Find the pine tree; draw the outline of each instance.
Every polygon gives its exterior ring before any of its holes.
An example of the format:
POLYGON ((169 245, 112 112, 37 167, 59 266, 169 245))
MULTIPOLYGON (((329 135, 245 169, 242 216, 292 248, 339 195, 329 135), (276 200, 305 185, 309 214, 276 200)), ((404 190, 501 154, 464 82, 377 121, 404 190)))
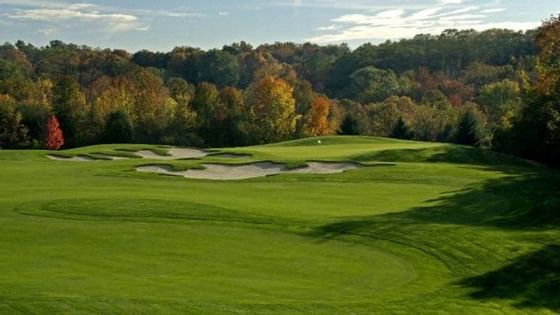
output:
POLYGON ((126 112, 121 111, 117 111, 110 114, 107 119, 105 127, 104 140, 108 143, 130 143, 133 139, 133 126, 131 120, 129 116, 126 112))
POLYGON ((341 125, 339 134, 344 135, 359 135, 360 133, 359 124, 358 120, 354 117, 348 115, 343 120, 341 125))
POLYGON ((482 123, 479 118, 474 111, 470 110, 464 114, 459 123, 456 136, 456 141, 458 144, 469 145, 478 145, 482 143, 483 137, 483 128, 482 123))
POLYGON ((413 135, 412 131, 406 122, 401 118, 400 118, 394 128, 391 134, 392 139, 393 138, 402 139, 411 139, 413 135))

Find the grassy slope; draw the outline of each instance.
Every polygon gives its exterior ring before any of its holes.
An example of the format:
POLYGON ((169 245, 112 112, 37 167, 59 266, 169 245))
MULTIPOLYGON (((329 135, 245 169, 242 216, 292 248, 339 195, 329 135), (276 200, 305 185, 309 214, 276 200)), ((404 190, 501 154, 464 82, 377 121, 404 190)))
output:
MULTIPOLYGON (((460 146, 360 137, 326 137, 319 146, 315 138, 272 145, 222 150, 226 152, 247 153, 252 156, 233 159, 210 157, 200 160, 164 162, 137 160, 78 162, 62 162, 45 159, 45 151, 0 151, 0 313, 169 313, 178 312, 217 313, 225 312, 336 313, 406 312, 493 313, 560 312, 556 291, 560 283, 558 200, 559 177, 556 172, 508 157, 460 146), (197 167, 203 162, 244 163, 258 160, 273 160, 295 166, 310 160, 354 160, 372 166, 338 175, 291 174, 236 182, 197 181, 134 172, 134 166, 148 163, 171 164, 178 169, 197 167)), ((151 149, 164 154, 165 148, 149 146, 107 145, 64 151, 62 155, 124 153, 128 150, 151 149)))

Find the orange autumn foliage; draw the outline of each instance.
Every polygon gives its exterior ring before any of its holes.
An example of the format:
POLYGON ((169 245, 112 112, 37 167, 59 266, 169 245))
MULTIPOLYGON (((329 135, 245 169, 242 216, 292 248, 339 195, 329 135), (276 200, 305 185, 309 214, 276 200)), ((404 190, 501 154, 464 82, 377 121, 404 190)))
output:
POLYGON ((310 136, 316 136, 327 135, 332 132, 331 127, 329 121, 330 107, 330 103, 329 99, 323 96, 315 96, 311 104, 310 110, 308 115, 307 128, 307 134, 310 136))
POLYGON ((51 150, 57 150, 61 148, 64 143, 63 133, 59 125, 58 119, 54 116, 51 116, 48 121, 47 126, 47 134, 45 142, 48 149, 51 150))

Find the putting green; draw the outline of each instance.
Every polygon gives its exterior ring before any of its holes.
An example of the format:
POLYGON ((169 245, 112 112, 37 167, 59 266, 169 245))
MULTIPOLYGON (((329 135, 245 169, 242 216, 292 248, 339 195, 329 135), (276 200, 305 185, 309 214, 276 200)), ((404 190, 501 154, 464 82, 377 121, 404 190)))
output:
POLYGON ((349 303, 370 301, 383 296, 385 291, 407 284, 416 278, 416 273, 411 264, 393 254, 363 245, 340 241, 321 242, 314 238, 287 232, 266 226, 282 224, 279 219, 245 215, 227 209, 185 202, 170 202, 162 200, 116 200, 112 199, 86 200, 57 200, 43 205, 28 205, 18 208, 19 213, 34 216, 43 216, 47 223, 55 218, 75 221, 74 226, 61 234, 79 234, 80 238, 60 238, 61 231, 56 229, 48 233, 46 229, 28 240, 34 249, 22 247, 20 251, 26 253, 24 264, 17 263, 22 257, 10 262, 5 260, 4 264, 13 263, 13 278, 2 276, 2 295, 24 294, 30 291, 37 295, 60 296, 113 296, 119 298, 141 298, 154 292, 165 298, 177 299, 185 296, 224 302, 228 300, 247 303, 296 301, 349 303), (82 220, 109 221, 90 230, 82 220), (130 222, 119 229, 113 229, 116 222, 130 222))

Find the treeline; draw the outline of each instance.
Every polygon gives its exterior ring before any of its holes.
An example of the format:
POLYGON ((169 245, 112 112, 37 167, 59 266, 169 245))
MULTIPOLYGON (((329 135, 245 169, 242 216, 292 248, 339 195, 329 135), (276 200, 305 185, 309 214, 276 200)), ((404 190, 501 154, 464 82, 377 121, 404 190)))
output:
POLYGON ((21 42, 0 46, 0 146, 4 148, 44 148, 46 121, 53 115, 57 117, 64 135, 65 148, 97 143, 132 142, 206 146, 231 146, 265 143, 307 136, 335 134, 355 134, 385 136, 419 140, 452 142, 498 148, 518 152, 526 156, 543 159, 528 147, 519 152, 514 129, 531 114, 528 110, 544 102, 556 102, 556 96, 544 91, 542 80, 551 80, 550 69, 558 69, 556 56, 543 57, 547 50, 558 51, 550 42, 558 37, 558 19, 552 18, 538 30, 525 32, 491 30, 482 32, 449 30, 439 35, 419 35, 411 39, 377 45, 366 44, 352 51, 345 45, 320 46, 312 44, 279 43, 254 47, 244 42, 228 45, 219 50, 204 51, 193 47, 178 47, 167 53, 142 51, 131 54, 122 50, 97 49, 54 41, 44 48, 21 42))

